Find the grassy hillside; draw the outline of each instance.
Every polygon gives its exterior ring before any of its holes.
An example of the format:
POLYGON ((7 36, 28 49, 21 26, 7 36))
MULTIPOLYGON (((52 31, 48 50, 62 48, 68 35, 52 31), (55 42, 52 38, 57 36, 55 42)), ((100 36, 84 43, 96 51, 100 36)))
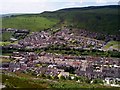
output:
POLYGON ((18 76, 17 76, 13 74, 11 74, 11 76, 6 75, 2 75, 2 82, 5 86, 6 84, 6 88, 29 88, 34 90, 34 88, 38 88, 38 89, 42 88, 44 90, 49 89, 47 88, 52 89, 62 89, 73 90, 74 87, 76 89, 74 90, 78 89, 76 90, 82 90, 82 88, 86 90, 108 90, 106 89, 115 90, 119 90, 119 88, 112 87, 108 86, 104 86, 100 84, 89 84, 84 82, 84 83, 73 81, 75 80, 59 80, 49 79, 37 78, 33 78, 30 76, 23 74, 20 75, 19 73, 18 76))
POLYGON ((103 48, 106 50, 111 48, 114 49, 120 50, 120 42, 116 41, 111 41, 107 43, 103 48))
POLYGON ((59 26, 60 25, 66 25, 71 27, 78 28, 86 29, 91 31, 102 32, 109 34, 118 34, 120 26, 118 22, 118 18, 120 17, 120 13, 118 13, 118 11, 120 8, 120 6, 116 5, 113 5, 109 6, 97 6, 93 7, 75 8, 71 8, 63 9, 52 12, 50 12, 46 11, 40 14, 19 15, 15 15, 15 17, 7 18, 3 18, 3 27, 6 28, 10 27, 13 28, 24 28, 29 29, 33 31, 38 31, 47 28, 51 27, 56 24, 59 26), (58 23, 59 19, 61 21, 58 23))
POLYGON ((43 17, 37 16, 31 16, 27 15, 29 16, 17 16, 8 18, 7 16, 7 18, 3 18, 2 23, 2 27, 5 28, 11 28, 24 29, 28 29, 32 31, 38 31, 49 28, 56 24, 58 21, 59 20, 53 19, 48 18, 50 19, 48 19, 43 17))
POLYGON ((64 26, 65 24, 69 26, 74 27, 86 29, 91 31, 102 32, 109 34, 116 34, 120 31, 118 31, 120 27, 119 22, 118 24, 118 20, 120 16, 120 13, 119 15, 118 11, 120 8, 120 6, 103 6, 99 7, 94 7, 78 8, 71 8, 63 9, 53 12, 46 12, 42 13, 42 16, 50 18, 48 17, 52 17, 57 18, 59 17, 60 20, 64 22, 64 26))

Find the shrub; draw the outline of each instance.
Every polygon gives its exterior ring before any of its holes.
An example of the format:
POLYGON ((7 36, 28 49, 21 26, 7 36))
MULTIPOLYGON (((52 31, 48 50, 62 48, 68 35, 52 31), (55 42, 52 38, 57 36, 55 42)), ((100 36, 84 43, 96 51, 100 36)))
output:
POLYGON ((61 80, 65 80, 66 78, 63 76, 60 77, 61 80))
POLYGON ((95 84, 103 84, 103 80, 98 78, 99 79, 94 79, 93 82, 95 84))

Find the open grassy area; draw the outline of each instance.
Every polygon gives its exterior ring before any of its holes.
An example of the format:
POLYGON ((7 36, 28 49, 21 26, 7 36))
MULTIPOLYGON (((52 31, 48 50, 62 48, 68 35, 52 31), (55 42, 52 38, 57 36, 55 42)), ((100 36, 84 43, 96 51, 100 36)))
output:
POLYGON ((5 85, 10 88, 16 88, 14 87, 19 88, 47 88, 46 84, 42 83, 44 84, 40 84, 33 81, 27 78, 19 77, 21 78, 15 77, 4 75, 2 76, 2 80, 4 84, 5 85))
POLYGON ((12 35, 14 34, 11 32, 5 32, 1 34, 0 35, 0 40, 5 41, 9 41, 10 39, 10 38, 14 37, 12 35))
POLYGON ((1 58, 0 56, 0 63, 4 63, 9 62, 12 60, 5 58, 1 58))
POLYGON ((120 49, 120 42, 118 41, 111 41, 109 42, 102 48, 107 49, 111 48, 116 49, 120 49))
POLYGON ((31 16, 27 15, 29 16, 19 16, 8 18, 3 18, 2 23, 2 27, 5 28, 12 28, 23 29, 27 29, 33 31, 38 31, 46 29, 51 27, 57 23, 58 21, 59 20, 49 18, 49 19, 43 17, 37 16, 31 16))
POLYGON ((0 42, 0 46, 5 46, 11 44, 10 42, 0 42))
POLYGON ((12 42, 6 41, 8 42, 0 42, 0 46, 4 46, 12 44, 17 44, 18 42, 19 41, 12 42))

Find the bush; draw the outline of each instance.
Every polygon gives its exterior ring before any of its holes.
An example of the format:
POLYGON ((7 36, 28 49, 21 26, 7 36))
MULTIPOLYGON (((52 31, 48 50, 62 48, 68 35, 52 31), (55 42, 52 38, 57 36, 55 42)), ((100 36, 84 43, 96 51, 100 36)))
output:
POLYGON ((79 78, 75 76, 74 79, 75 80, 77 81, 78 79, 79 78))
POLYGON ((49 75, 46 76, 47 79, 51 79, 52 77, 49 75))
POLYGON ((61 80, 65 80, 66 78, 63 76, 60 77, 61 80))
POLYGON ((99 79, 94 79, 93 82, 95 84, 103 84, 103 80, 98 78, 99 79))
POLYGON ((43 74, 41 74, 40 77, 47 77, 43 74))
POLYGON ((53 79, 58 79, 58 76, 54 76, 53 79))

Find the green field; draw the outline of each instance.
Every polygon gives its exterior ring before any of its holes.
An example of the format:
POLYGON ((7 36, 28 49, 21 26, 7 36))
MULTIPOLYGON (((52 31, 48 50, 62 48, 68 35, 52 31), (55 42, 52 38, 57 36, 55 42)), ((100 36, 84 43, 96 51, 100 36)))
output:
POLYGON ((0 63, 4 63, 12 61, 9 59, 0 57, 0 63))
POLYGON ((108 49, 112 47, 114 49, 120 49, 120 42, 118 41, 111 41, 109 42, 102 48, 107 49, 108 49))
POLYGON ((10 42, 0 42, 0 46, 5 46, 11 44, 10 42))
POLYGON ((57 23, 59 21, 55 19, 48 19, 43 17, 37 16, 29 16, 31 17, 27 16, 16 16, 18 17, 4 18, 3 17, 2 23, 2 27, 5 28, 12 28, 23 29, 27 29, 33 31, 38 31, 46 29, 51 27, 57 23))
POLYGON ((11 32, 5 32, 1 34, 0 35, 0 40, 5 41, 9 41, 10 39, 10 38, 14 37, 12 35, 14 34, 11 32))
POLYGON ((0 46, 4 46, 12 44, 17 44, 18 42, 19 41, 12 42, 6 41, 8 42, 0 42, 0 46))

